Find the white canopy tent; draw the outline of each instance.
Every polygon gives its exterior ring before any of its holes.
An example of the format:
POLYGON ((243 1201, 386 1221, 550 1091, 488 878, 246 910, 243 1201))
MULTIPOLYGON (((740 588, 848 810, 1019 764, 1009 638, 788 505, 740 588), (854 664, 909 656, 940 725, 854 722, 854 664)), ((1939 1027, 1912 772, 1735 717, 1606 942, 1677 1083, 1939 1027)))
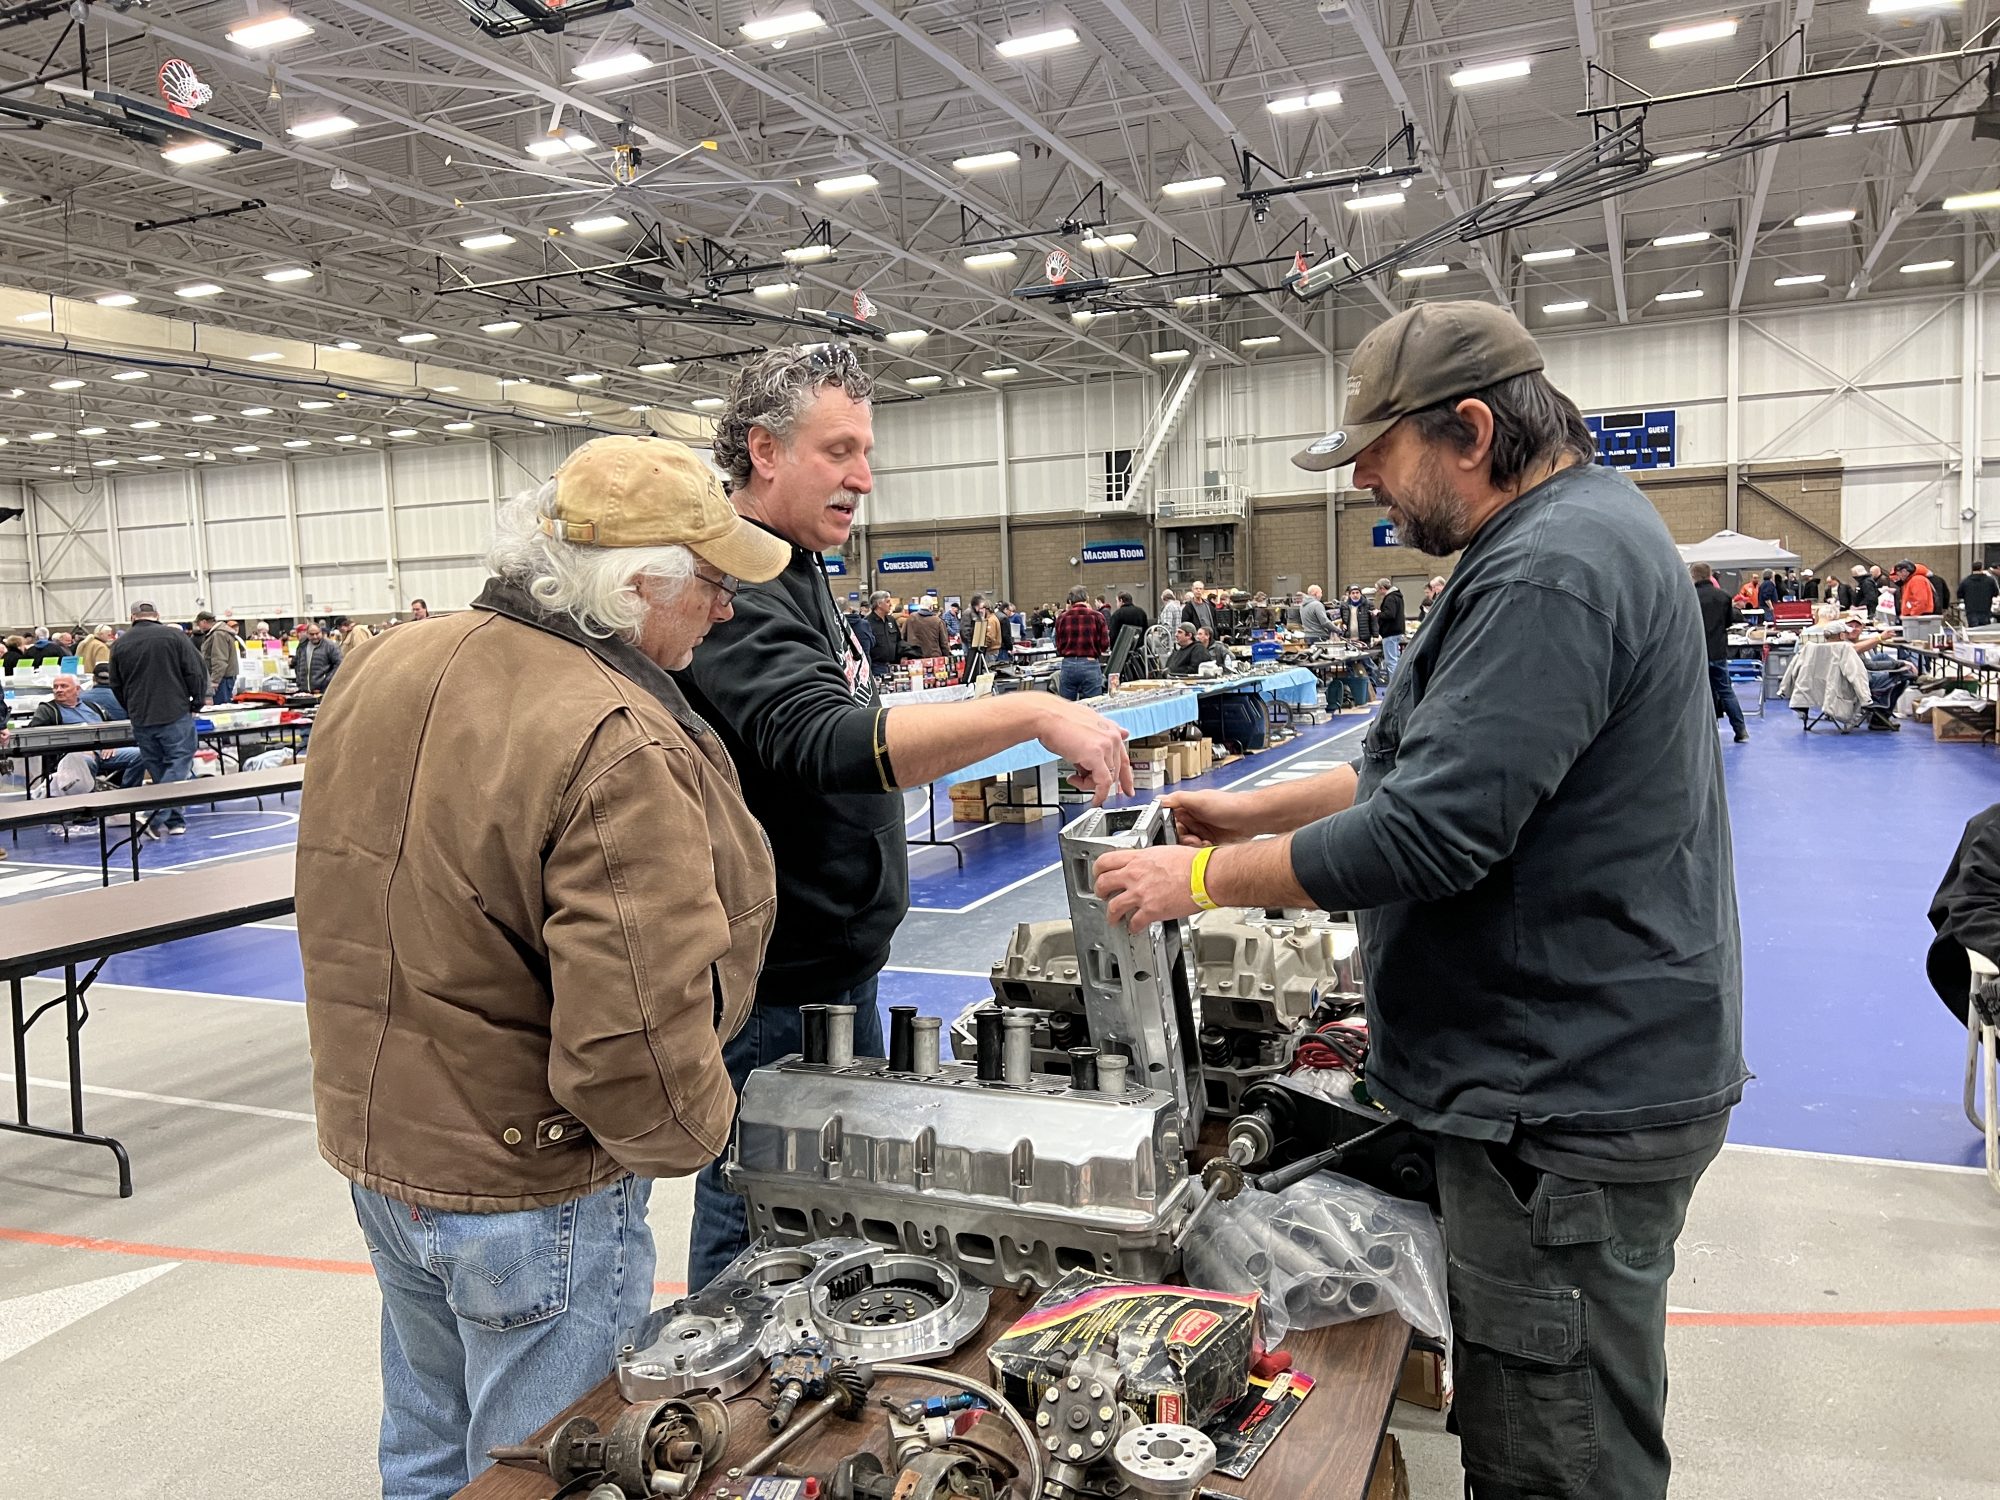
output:
POLYGON ((1784 568, 1799 564, 1800 556, 1788 550, 1775 540, 1762 540, 1724 529, 1700 542, 1679 546, 1678 550, 1686 563, 1704 562, 1717 572, 1784 568))

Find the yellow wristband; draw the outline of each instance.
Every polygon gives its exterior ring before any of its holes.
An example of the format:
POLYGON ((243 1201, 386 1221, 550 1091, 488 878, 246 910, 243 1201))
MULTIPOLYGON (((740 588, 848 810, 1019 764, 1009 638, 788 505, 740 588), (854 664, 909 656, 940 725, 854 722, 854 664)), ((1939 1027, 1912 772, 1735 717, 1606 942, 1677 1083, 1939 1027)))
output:
POLYGON ((1218 910, 1218 903, 1209 896, 1205 882, 1207 865, 1215 851, 1215 846, 1206 846, 1197 852, 1191 868, 1190 883, 1191 896, 1202 910, 1218 910))

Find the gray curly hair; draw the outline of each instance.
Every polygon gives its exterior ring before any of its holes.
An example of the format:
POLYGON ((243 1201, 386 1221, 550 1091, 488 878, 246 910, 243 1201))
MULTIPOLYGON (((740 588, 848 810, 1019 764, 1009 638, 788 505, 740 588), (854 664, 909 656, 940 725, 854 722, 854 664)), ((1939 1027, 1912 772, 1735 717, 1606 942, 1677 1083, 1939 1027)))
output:
POLYGON ((671 599, 694 577, 695 555, 681 545, 638 548, 595 547, 558 540, 541 530, 540 520, 554 514, 555 481, 549 480, 531 494, 502 505, 485 561, 489 571, 522 587, 545 611, 566 615, 591 637, 633 640, 649 608, 639 586, 648 579, 664 584, 663 597, 671 599))
POLYGON ((822 388, 838 388, 857 404, 871 400, 873 385, 851 348, 843 344, 827 344, 812 349, 793 347, 771 350, 753 359, 737 374, 727 406, 719 418, 713 445, 713 460, 727 478, 732 492, 747 487, 753 472, 748 440, 752 427, 763 427, 782 443, 786 443, 822 388))

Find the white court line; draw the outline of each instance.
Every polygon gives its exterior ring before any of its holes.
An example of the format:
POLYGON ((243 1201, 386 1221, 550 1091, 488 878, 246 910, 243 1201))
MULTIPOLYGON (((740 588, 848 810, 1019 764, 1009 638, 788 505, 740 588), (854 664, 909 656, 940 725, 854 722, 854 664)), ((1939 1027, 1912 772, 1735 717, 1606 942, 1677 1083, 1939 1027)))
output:
MULTIPOLYGON (((313 1123, 316 1117, 312 1113, 122 1089, 98 1085, 84 1084, 81 1091, 90 1095, 205 1109, 306 1123, 313 1123)), ((29 1076, 30 1086, 67 1091, 69 1086, 65 1081, 29 1076)), ((14 1075, 0 1072, 0 1080, 12 1083, 14 1075)))
POLYGON ((968 971, 952 969, 922 967, 891 964, 885 967, 884 972, 947 977, 968 977, 986 980, 992 978, 989 971, 968 971))
MULTIPOLYGON (((101 980, 92 983, 90 994, 95 995, 101 992, 140 995, 163 995, 179 998, 217 1000, 283 1007, 303 1015, 303 1003, 296 1000, 177 988, 155 985, 134 985, 101 980)), ((37 998, 59 997, 64 992, 61 982, 36 977, 24 981, 24 994, 34 993, 34 987, 41 987, 37 998)))
MULTIPOLYGON (((1275 760, 1226 787, 1214 789, 1232 791, 1245 789, 1261 782, 1273 771, 1301 757, 1322 751, 1325 746, 1349 735, 1362 732, 1369 726, 1364 723, 1275 760)), ((964 906, 952 908, 934 908, 923 906, 911 906, 908 910, 914 913, 959 915, 971 912, 1060 868, 1059 861, 1046 866, 964 906)))
POLYGON ((1981 1167, 1905 1160, 1736 1143, 1725 1143, 1724 1150, 1737 1153, 1780 1156, 1876 1167, 1902 1168, 1939 1173, 1984 1175, 1985 1168, 1981 1167))
MULTIPOLYGON (((267 832, 273 826, 269 824, 261 824, 250 828, 203 836, 210 841, 242 837, 267 832)), ((263 813, 258 816, 270 816, 287 820, 294 825, 299 821, 298 813, 275 812, 263 813)))

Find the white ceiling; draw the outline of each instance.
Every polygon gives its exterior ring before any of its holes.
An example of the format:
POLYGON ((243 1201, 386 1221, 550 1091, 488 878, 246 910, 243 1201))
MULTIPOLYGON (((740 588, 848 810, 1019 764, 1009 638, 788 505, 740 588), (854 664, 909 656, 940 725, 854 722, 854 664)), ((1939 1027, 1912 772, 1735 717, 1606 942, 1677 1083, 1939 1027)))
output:
MULTIPOLYGON (((156 147, 66 125, 0 129, 0 284, 89 306, 109 292, 138 297, 132 314, 302 344, 262 372, 240 354, 192 372, 165 358, 147 382, 112 383, 118 363, 61 347, 77 326, 62 302, 48 321, 0 326, 0 474, 37 475, 56 463, 221 450, 254 441, 268 458, 287 440, 432 441, 454 416, 499 433, 559 415, 500 403, 494 378, 533 382, 579 422, 621 426, 646 404, 683 412, 723 387, 730 365, 685 360, 827 334, 786 326, 696 327, 625 312, 548 316, 614 302, 569 280, 489 297, 441 289, 629 256, 645 231, 768 265, 827 217, 838 258, 756 277, 800 283, 789 299, 724 298, 743 308, 845 309, 865 289, 880 327, 929 333, 915 346, 862 345, 886 383, 928 374, 979 385, 1000 365, 1042 382, 1158 370, 1149 353, 1183 347, 1226 361, 1345 348, 1386 311, 1419 296, 1500 296, 1538 327, 1573 327, 1961 286, 1986 270, 1993 217, 1943 213, 1946 192, 1999 187, 1992 143, 1971 141, 1968 119, 1913 125, 1991 56, 1812 83, 1791 91, 1795 121, 1832 114, 1906 122, 1879 131, 1813 139, 1646 182, 1614 202, 1434 255, 1451 270, 1416 282, 1391 274, 1306 305, 1275 287, 1281 263, 1222 275, 1215 303, 1171 306, 1201 280, 1150 291, 1158 305, 1076 327, 1066 306, 1011 296, 1062 245, 1088 275, 1289 257, 1308 235, 1368 260, 1491 196, 1494 177, 1535 169, 1591 140, 1585 104, 1730 83, 1808 18, 1803 67, 1816 70, 1956 49, 1997 11, 1992 0, 1884 16, 1861 0, 1689 5, 1677 0, 1093 0, 1028 5, 979 0, 809 0, 829 25, 777 48, 740 37, 744 21, 805 8, 808 0, 644 1, 555 37, 485 38, 455 0, 299 0, 312 36, 252 53, 226 39, 244 4, 160 0, 125 11, 93 6, 88 31, 93 78, 150 98, 163 60, 187 58, 215 92, 201 114, 263 140, 263 149, 189 167, 164 162, 156 147), (1422 154, 1402 208, 1359 214, 1328 190, 1275 199, 1262 224, 1236 196, 1236 152, 1244 146, 1287 173, 1336 172, 1365 162, 1396 134, 1408 107, 1422 154), (326 348, 342 339, 407 373, 354 383, 349 403, 309 413, 271 378, 352 379, 326 348), (1092 256, 1054 229, 1102 181, 1106 231, 1136 235, 1130 251, 1092 256), (1730 39, 1656 51, 1654 32, 1719 17, 1738 21, 1730 39), (1462 90, 1448 80, 1462 66, 1528 58, 1528 77, 1462 90), (1076 46, 1010 61, 995 43, 1066 24, 1076 46), (1000 269, 967 268, 965 240, 1015 236, 1016 262, 1000 269), (651 66, 612 80, 577 80, 577 64, 637 49, 651 66), (636 141, 649 174, 631 188, 612 182, 610 142, 636 141), (553 129, 592 138, 586 153, 538 160, 524 149, 553 129), (322 140, 294 139, 287 127, 337 111, 359 128, 322 140), (1274 115, 1269 101, 1333 88, 1339 106, 1274 115), (136 223, 224 209, 250 198, 263 209, 140 232, 136 223), (1007 149, 1020 162, 976 174, 953 168, 958 156, 1007 149), (1166 182, 1214 174, 1228 186, 1187 199, 1162 194, 1166 182), (245 419, 194 427, 187 416, 273 407, 250 437, 245 419), (875 187, 829 196, 815 182, 864 171, 875 187), (1799 213, 1850 208, 1851 223, 1797 229, 1799 213), (570 224, 608 213, 631 227, 583 237, 570 224), (1621 78, 1586 93, 1586 50, 1621 78), (225 291, 190 303, 174 289, 204 279, 225 291), (1528 265, 1521 252, 1568 246, 1572 259, 1528 265), (497 230, 513 243, 470 252, 459 241, 497 230), (1698 230, 1709 240, 1661 250, 1653 238, 1698 230), (366 197, 331 188, 335 168, 368 185, 366 197), (311 279, 269 284, 266 271, 310 267, 311 279), (1240 339, 1276 333, 1282 342, 1245 353, 1240 339), (1825 275, 1819 284, 1777 288, 1785 275, 1825 275), (637 365, 678 358, 677 370, 642 374, 637 365)), ((1770 90, 1654 107, 1645 124, 1650 152, 1686 152, 1722 143, 1772 101, 1770 90)), ((0 81, 75 67, 61 16, 0 29, 0 81)), ((667 290, 700 290, 677 267, 660 267, 667 290)), ((1948 108, 1968 110, 1984 97, 1975 81, 1948 108)))

